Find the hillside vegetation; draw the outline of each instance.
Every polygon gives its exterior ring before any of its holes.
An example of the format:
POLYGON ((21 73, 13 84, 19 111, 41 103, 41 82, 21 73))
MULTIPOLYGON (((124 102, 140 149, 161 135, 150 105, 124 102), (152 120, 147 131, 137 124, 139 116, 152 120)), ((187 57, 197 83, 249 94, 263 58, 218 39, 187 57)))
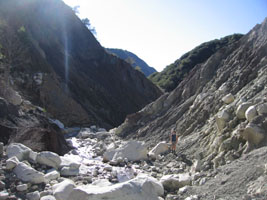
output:
POLYGON ((234 35, 227 36, 220 39, 216 39, 208 42, 203 43, 192 50, 186 53, 173 63, 169 65, 161 72, 157 72, 153 74, 148 77, 151 81, 163 89, 167 92, 169 92, 176 88, 177 86, 183 79, 188 73, 190 71, 198 64, 205 62, 208 58, 220 49, 239 40, 243 35, 241 34, 232 34, 234 35))
POLYGON ((106 49, 108 52, 124 60, 130 64, 131 64, 133 68, 142 72, 146 76, 148 76, 152 74, 157 71, 152 67, 151 67, 144 61, 136 55, 133 53, 125 50, 119 49, 107 48, 109 49, 106 49))

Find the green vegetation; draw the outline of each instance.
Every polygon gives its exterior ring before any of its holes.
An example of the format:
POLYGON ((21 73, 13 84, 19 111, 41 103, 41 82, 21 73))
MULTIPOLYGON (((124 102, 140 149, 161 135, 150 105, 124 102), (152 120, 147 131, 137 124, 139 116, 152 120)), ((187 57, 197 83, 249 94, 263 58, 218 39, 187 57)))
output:
POLYGON ((110 48, 106 49, 109 53, 118 57, 124 60, 130 64, 133 68, 142 72, 146 77, 152 74, 157 71, 152 67, 151 67, 144 61, 138 57, 138 56, 131 52, 125 50, 119 49, 113 49, 110 48))
POLYGON ((162 72, 158 72, 154 73, 148 77, 152 82, 167 92, 169 92, 176 88, 177 86, 187 75, 196 65, 204 62, 212 55, 217 51, 223 47, 228 45, 239 40, 243 35, 241 34, 234 34, 220 39, 216 39, 202 44, 182 56, 172 64, 168 65, 162 72))

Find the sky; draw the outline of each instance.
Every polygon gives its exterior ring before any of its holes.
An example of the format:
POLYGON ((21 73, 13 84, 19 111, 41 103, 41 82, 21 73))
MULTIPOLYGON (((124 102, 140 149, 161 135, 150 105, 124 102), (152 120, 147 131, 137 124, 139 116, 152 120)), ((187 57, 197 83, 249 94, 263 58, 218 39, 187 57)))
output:
POLYGON ((96 37, 103 47, 124 49, 132 52, 142 59, 149 65, 159 71, 163 70, 166 66, 172 63, 185 53, 204 42, 223 37, 235 33, 241 33, 245 34, 257 24, 261 23, 267 15, 267 0, 62 0, 68 5, 72 7, 80 5, 78 16, 82 19, 87 17, 90 21, 92 26, 96 29, 97 35, 96 37))

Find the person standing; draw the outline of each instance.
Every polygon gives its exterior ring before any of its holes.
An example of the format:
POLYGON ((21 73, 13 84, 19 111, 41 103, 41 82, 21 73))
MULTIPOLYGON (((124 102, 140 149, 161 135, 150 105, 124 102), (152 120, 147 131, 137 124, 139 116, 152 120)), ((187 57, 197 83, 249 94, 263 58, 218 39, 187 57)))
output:
POLYGON ((176 133, 175 129, 173 128, 172 127, 170 136, 171 146, 171 151, 172 153, 176 153, 176 145, 178 141, 178 135, 176 133))

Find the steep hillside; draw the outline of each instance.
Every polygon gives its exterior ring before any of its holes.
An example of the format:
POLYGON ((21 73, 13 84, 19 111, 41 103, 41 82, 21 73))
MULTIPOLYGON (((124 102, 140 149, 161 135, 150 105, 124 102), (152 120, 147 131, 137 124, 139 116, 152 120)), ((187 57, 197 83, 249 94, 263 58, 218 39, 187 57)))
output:
POLYGON ((243 35, 241 34, 234 34, 220 39, 216 39, 202 44, 185 54, 173 63, 169 65, 161 72, 155 73, 148 77, 154 83, 163 89, 167 92, 169 92, 176 88, 179 83, 184 79, 193 68, 198 66, 198 64, 204 63, 208 58, 220 49, 238 41, 243 35))
POLYGON ((117 49, 107 48, 107 51, 117 56, 122 59, 131 64, 133 68, 140 70, 146 75, 144 76, 148 76, 157 71, 152 67, 148 66, 146 62, 145 62, 133 53, 125 50, 119 49, 117 49))
POLYGON ((145 77, 142 73, 134 69, 126 62, 114 56, 107 53, 103 47, 99 44, 91 33, 83 24, 70 8, 59 0, 0 0, 0 26, 1 36, 0 40, 2 59, 2 78, 7 85, 19 91, 20 95, 37 105, 42 107, 55 118, 61 120, 66 126, 77 126, 95 124, 108 128, 118 125, 122 122, 127 114, 135 112, 161 95, 160 90, 149 81, 145 77))
MULTIPOLYGON (((140 111, 128 117, 122 125, 115 130, 116 133, 124 137, 131 138, 137 138, 145 141, 152 146, 158 142, 164 140, 169 140, 169 135, 171 128, 175 128, 181 137, 178 143, 178 153, 183 154, 190 160, 198 160, 197 168, 201 171, 206 171, 232 162, 242 156, 242 163, 246 160, 244 157, 246 153, 267 145, 267 17, 261 25, 256 25, 248 34, 244 36, 238 41, 220 49, 205 62, 190 71, 188 75, 171 93, 167 93, 154 102, 150 104, 140 111)), ((259 183, 258 188, 264 188, 264 186, 260 186, 261 182, 257 183, 249 181, 254 181, 261 175, 251 174, 251 178, 242 179, 235 174, 236 180, 229 189, 229 184, 222 183, 219 191, 216 183, 211 191, 205 199, 214 199, 214 196, 224 194, 231 199, 239 198, 241 194, 233 192, 243 185, 246 191, 251 192, 249 187, 259 183), (225 192, 232 190, 227 196, 225 192)), ((230 174, 233 165, 229 165, 230 169, 224 168, 220 168, 215 173, 222 172, 220 176, 222 176, 224 172, 230 174)), ((259 158, 257 165, 263 167, 267 163, 261 162, 259 158)), ((259 195, 267 195, 265 190, 259 190, 259 195)), ((205 195, 206 190, 202 191, 198 190, 200 195, 205 195)), ((237 169, 238 160, 235 165, 237 169)), ((247 168, 242 168, 245 172, 247 168)))

